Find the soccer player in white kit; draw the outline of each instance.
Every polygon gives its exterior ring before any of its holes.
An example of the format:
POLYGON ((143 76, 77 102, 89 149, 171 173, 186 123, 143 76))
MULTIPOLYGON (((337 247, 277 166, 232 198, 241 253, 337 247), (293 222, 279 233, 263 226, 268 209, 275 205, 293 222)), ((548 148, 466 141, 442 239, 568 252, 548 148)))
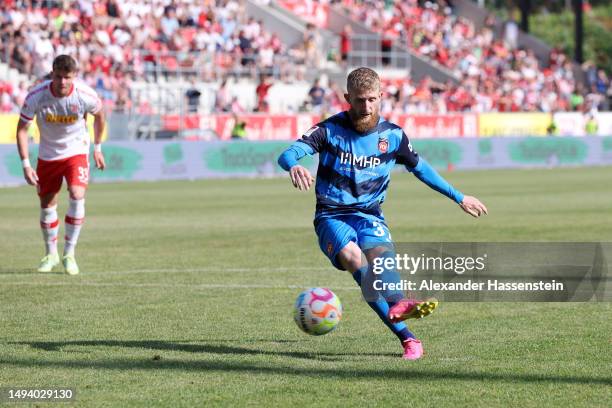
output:
POLYGON ((85 211, 85 194, 89 177, 89 157, 90 139, 86 124, 87 113, 94 115, 94 160, 97 168, 103 170, 105 163, 101 148, 101 140, 105 124, 102 102, 94 90, 76 78, 77 70, 76 60, 67 55, 60 55, 54 59, 51 79, 39 83, 29 92, 22 107, 16 133, 17 145, 23 166, 24 177, 28 184, 36 186, 41 205, 40 222, 47 253, 42 259, 38 268, 38 272, 51 272, 60 261, 57 249, 57 239, 59 227, 59 221, 57 213, 57 202, 63 179, 67 182, 69 194, 69 204, 65 219, 65 243, 62 261, 66 274, 77 275, 79 271, 74 252, 84 219, 85 211), (28 129, 35 117, 40 131, 39 155, 36 170, 32 168, 28 156, 28 129))

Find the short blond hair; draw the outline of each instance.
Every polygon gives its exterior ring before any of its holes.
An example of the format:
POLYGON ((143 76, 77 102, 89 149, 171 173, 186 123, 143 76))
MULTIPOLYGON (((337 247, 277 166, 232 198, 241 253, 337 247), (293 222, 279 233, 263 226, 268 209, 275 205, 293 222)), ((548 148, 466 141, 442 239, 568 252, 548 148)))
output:
POLYGON ((349 73, 347 80, 347 92, 358 91, 370 91, 374 90, 376 91, 380 89, 380 79, 377 73, 373 70, 369 68, 365 67, 361 67, 356 69, 349 73))

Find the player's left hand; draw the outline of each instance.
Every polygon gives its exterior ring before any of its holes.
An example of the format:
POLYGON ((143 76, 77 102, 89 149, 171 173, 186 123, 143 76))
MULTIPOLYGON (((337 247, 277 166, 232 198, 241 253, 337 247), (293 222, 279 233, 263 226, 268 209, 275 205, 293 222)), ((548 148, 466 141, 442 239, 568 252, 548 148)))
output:
POLYGON ((101 151, 94 151, 94 159, 96 166, 96 168, 100 170, 104 170, 106 166, 105 167, 105 162, 103 154, 101 151))
POLYGON ((459 204, 462 209, 467 213, 471 215, 476 218, 482 215, 487 215, 488 211, 485 205, 479 200, 475 197, 465 195, 463 201, 459 204))

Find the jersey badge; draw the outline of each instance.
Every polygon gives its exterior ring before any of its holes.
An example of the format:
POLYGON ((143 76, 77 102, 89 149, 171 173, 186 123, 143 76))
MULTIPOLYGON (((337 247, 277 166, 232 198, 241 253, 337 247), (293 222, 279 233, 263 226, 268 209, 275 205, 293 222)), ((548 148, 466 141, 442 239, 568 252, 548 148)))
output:
POLYGON ((389 145, 388 140, 385 138, 379 138, 378 141, 378 150, 382 153, 387 153, 389 145))

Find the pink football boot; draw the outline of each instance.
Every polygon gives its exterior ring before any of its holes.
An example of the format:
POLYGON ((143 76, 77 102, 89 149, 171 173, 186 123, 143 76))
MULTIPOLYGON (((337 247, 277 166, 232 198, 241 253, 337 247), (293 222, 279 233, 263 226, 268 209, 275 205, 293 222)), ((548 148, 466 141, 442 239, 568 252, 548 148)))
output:
POLYGON ((404 350, 403 359, 408 360, 417 360, 423 356, 423 349, 421 341, 411 338, 402 343, 404 350))
POLYGON ((439 302, 435 299, 431 298, 423 301, 407 299, 403 299, 390 309, 388 316, 390 321, 393 323, 397 323, 410 318, 420 319, 432 313, 436 308, 439 302))

